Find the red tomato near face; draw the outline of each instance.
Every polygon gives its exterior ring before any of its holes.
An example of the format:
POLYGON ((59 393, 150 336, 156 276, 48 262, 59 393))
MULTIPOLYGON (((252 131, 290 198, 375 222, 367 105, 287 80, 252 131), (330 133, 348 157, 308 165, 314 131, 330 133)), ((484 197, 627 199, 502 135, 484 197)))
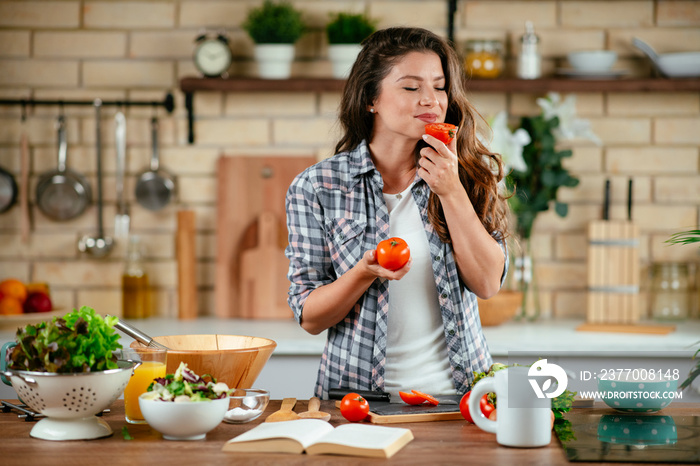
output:
MULTIPOLYGON (((471 415, 469 411, 469 399, 471 395, 471 391, 465 394, 460 401, 459 409, 463 417, 469 422, 474 423, 471 415)), ((488 402, 488 394, 484 394, 480 400, 480 406, 482 414, 487 418, 495 411, 495 406, 488 402)))
POLYGON ((356 422, 361 421, 368 416, 370 407, 366 399, 356 393, 348 393, 341 399, 340 407, 341 415, 347 420, 351 422, 356 422))
POLYGON ((442 142, 447 145, 453 140, 456 135, 457 126, 447 123, 430 123, 425 126, 425 130, 426 134, 430 135, 438 139, 442 142))
POLYGON ((392 237, 379 243, 376 250, 376 258, 379 265, 391 271, 395 271, 403 267, 408 261, 410 257, 410 250, 405 240, 397 237, 392 237))
POLYGON ((426 401, 424 397, 411 393, 399 391, 399 395, 404 402, 410 405, 418 405, 422 404, 426 401))

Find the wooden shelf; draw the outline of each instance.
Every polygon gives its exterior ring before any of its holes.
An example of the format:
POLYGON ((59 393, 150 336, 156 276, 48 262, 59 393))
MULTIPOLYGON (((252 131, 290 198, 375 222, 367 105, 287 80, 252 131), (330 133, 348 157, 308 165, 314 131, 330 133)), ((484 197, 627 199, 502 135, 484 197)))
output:
MULTIPOLYGON (((607 80, 556 78, 545 78, 533 80, 526 80, 510 78, 488 80, 484 79, 474 79, 467 82, 466 86, 469 91, 480 92, 531 92, 536 93, 552 91, 567 92, 647 92, 652 91, 665 92, 700 91, 700 79, 630 78, 607 80)), ((345 80, 326 78, 294 78, 279 80, 273 80, 254 78, 205 78, 185 77, 180 82, 180 88, 184 93, 200 91, 241 92, 273 92, 278 91, 287 92, 342 91, 345 80)))
MULTIPOLYGON (((655 78, 629 78, 597 80, 590 79, 548 78, 529 80, 503 78, 490 80, 484 79, 474 79, 466 82, 467 92, 546 93, 552 91, 569 93, 602 92, 700 92, 700 78, 677 79, 655 78)), ((255 78, 209 78, 185 77, 180 80, 180 90, 185 93, 188 116, 189 142, 194 143, 194 119, 193 94, 197 91, 233 92, 341 92, 345 84, 345 80, 329 78, 294 78, 279 80, 274 80, 255 78)))

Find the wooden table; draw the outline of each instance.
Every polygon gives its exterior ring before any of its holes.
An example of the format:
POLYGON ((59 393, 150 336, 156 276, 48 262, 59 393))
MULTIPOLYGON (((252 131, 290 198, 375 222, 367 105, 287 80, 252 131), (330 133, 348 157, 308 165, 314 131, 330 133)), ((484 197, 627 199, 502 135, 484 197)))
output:
MULTIPOLYGON (((52 465, 68 465, 72 466, 104 464, 109 465, 127 464, 131 466, 145 465, 164 466, 227 464, 280 465, 295 464, 340 464, 375 463, 405 465, 411 464, 434 465, 442 464, 535 465, 570 465, 557 438, 553 435, 552 441, 547 447, 528 449, 501 447, 496 442, 495 435, 484 432, 474 425, 464 421, 441 421, 391 425, 411 428, 415 439, 388 460, 384 460, 339 456, 314 456, 287 454, 246 454, 221 452, 221 448, 225 441, 238 435, 264 420, 266 415, 280 408, 280 400, 272 400, 263 416, 248 424, 221 424, 207 435, 203 441, 167 441, 147 425, 130 425, 124 419, 123 400, 117 400, 104 417, 115 433, 105 439, 55 442, 31 438, 29 433, 35 423, 18 419, 16 413, 0 413, 0 444, 2 452, 0 462, 3 466, 52 465), (125 425, 134 440, 125 440, 121 433, 125 425)), ((663 410, 667 415, 700 414, 700 403, 676 403, 663 410)), ((332 413, 331 424, 336 425, 346 423, 331 401, 323 401, 321 410, 332 413)), ((605 407, 588 408, 590 413, 611 414, 615 412, 605 407)), ((295 412, 306 410, 306 401, 298 401, 295 412)), ((16 404, 16 400, 6 400, 16 404)))

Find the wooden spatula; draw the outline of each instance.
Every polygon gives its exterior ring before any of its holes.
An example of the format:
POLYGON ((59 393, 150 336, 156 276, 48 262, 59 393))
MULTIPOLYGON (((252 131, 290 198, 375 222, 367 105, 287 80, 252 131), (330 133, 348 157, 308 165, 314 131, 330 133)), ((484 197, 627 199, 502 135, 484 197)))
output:
POLYGON ((300 419, 299 414, 292 411, 292 410, 296 403, 296 398, 284 398, 282 401, 280 410, 274 412, 268 416, 265 420, 265 422, 274 422, 294 420, 300 419))
POLYGON ((299 417, 305 419, 321 419, 319 420, 329 421, 332 415, 329 413, 319 411, 320 405, 320 399, 316 397, 312 397, 309 401, 308 406, 308 410, 299 414, 299 417))

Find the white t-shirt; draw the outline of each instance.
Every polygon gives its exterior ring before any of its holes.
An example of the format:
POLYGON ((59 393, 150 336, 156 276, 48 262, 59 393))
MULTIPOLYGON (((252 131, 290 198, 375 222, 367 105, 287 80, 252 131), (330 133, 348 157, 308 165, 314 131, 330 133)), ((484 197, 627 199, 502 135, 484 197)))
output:
POLYGON ((390 217, 390 235, 403 238, 410 248, 412 263, 410 271, 400 280, 389 281, 389 302, 387 356, 385 372, 385 391, 390 392, 392 401, 400 400, 399 391, 419 390, 432 395, 456 394, 447 353, 443 324, 432 267, 432 261, 427 238, 417 205, 409 188, 399 194, 384 194, 390 217))

